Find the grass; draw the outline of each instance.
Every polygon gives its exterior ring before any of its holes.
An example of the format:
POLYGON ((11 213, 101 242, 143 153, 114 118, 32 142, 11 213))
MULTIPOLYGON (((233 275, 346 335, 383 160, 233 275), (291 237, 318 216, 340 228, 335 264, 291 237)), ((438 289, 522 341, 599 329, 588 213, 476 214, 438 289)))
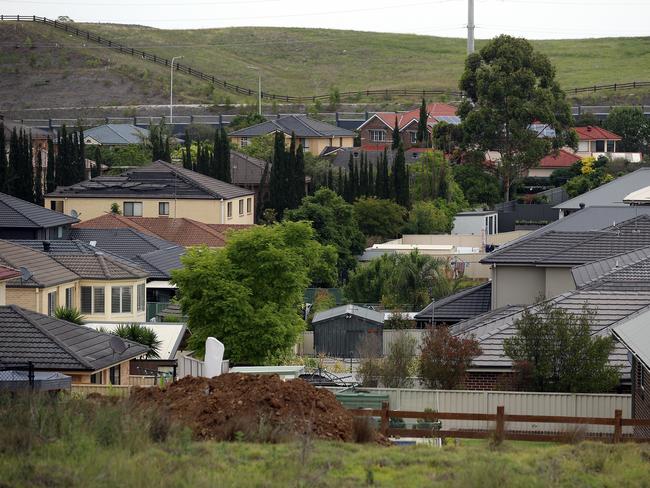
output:
MULTIPOLYGON (((424 88, 457 89, 457 81, 462 71, 465 54, 465 41, 461 39, 404 34, 395 34, 319 29, 247 27, 191 30, 164 30, 138 26, 109 24, 80 24, 85 28, 113 40, 163 56, 182 55, 184 63, 233 83, 256 88, 257 73, 247 67, 253 64, 262 70, 263 90, 280 94, 307 95, 328 93, 333 86, 343 91, 388 88, 424 88)), ((537 48, 548 55, 556 66, 559 81, 566 88, 646 79, 650 70, 650 38, 605 38, 597 39, 532 41, 537 48)), ((102 70, 123 77, 163 98, 167 93, 168 69, 104 49, 86 49, 81 47, 82 41, 42 25, 20 24, 21 36, 35 46, 42 46, 44 41, 59 42, 72 57, 81 53, 85 58, 83 65, 76 68, 75 73, 102 70)), ((181 74, 174 83, 178 101, 212 103, 229 100, 255 103, 252 99, 212 89, 204 83, 181 74)), ((39 59, 48 55, 48 49, 38 47, 30 51, 39 55, 31 61, 34 69, 55 73, 61 70, 60 63, 44 67, 39 59)), ((13 49, 4 47, 0 53, 7 64, 23 62, 23 72, 29 72, 28 56, 16 57, 13 49)), ((648 93, 631 91, 615 93, 614 97, 627 101, 642 100, 648 93)), ((612 92, 581 95, 583 101, 589 104, 612 96, 612 92)), ((16 33, 15 23, 0 24, 0 33, 16 33)), ((394 105, 395 100, 374 101, 387 106, 394 105)), ((478 48, 486 41, 478 41, 478 48)))
POLYGON ((67 397, 61 400, 0 398, 0 487, 7 487, 261 487, 324 487, 393 486, 408 487, 431 486, 456 487, 548 487, 650 486, 650 445, 612 445, 592 443, 569 445, 506 443, 496 448, 484 441, 462 441, 439 449, 428 447, 389 447, 304 440, 279 444, 195 442, 186 430, 174 426, 155 412, 140 412, 129 403, 95 402, 67 397))

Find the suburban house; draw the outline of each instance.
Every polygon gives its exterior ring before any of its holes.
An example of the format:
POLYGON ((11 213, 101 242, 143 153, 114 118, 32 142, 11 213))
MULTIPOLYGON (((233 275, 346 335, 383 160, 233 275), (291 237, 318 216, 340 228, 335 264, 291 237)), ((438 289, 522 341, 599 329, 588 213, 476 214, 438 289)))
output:
POLYGON ((264 171, 267 163, 262 160, 231 149, 230 155, 231 181, 234 185, 254 191, 258 197, 264 197, 264 192, 260 195, 260 186, 264 171))
POLYGON ((452 325, 485 313, 491 310, 491 298, 492 284, 490 280, 479 285, 464 289, 459 292, 437 300, 433 301, 417 314, 414 317, 416 321, 418 328, 426 328, 431 326, 448 325, 452 325))
POLYGON ((11 279, 20 276, 20 272, 11 268, 4 266, 0 266, 0 305, 6 305, 6 282, 11 279))
POLYGON ((76 308, 90 321, 118 321, 122 322, 143 321, 145 317, 147 272, 123 259, 99 251, 78 241, 23 241, 19 243, 0 240, 0 265, 20 270, 20 275, 9 280, 6 284, 6 301, 26 309, 52 316, 57 307, 76 308))
POLYGON ((558 210, 560 219, 584 207, 597 206, 605 206, 610 207, 615 206, 624 207, 629 205, 624 202, 624 198, 633 192, 646 187, 650 187, 650 168, 640 168, 635 171, 621 176, 592 190, 561 203, 552 207, 558 210))
POLYGON ((618 144, 622 139, 622 137, 612 132, 597 126, 586 126, 582 127, 573 127, 578 136, 578 148, 576 154, 582 157, 589 156, 596 158, 600 156, 604 156, 610 159, 616 159, 618 158, 625 159, 631 162, 641 162, 642 158, 642 154, 637 152, 619 152, 618 144))
POLYGON ((466 234, 493 235, 498 233, 498 211, 467 211, 457 213, 454 218, 452 234, 466 234))
MULTIPOLYGON (((405 149, 417 145, 416 137, 418 133, 420 109, 418 108, 404 113, 388 112, 378 112, 369 117, 365 122, 358 127, 362 146, 382 150, 386 147, 391 148, 393 141, 393 130, 397 123, 402 143, 405 149)), ((436 123, 443 122, 456 125, 460 123, 460 119, 456 114, 456 107, 443 103, 432 103, 427 105, 427 131, 431 134, 431 129, 436 123)))
MULTIPOLYGON (((392 167, 397 151, 390 148, 355 147, 351 148, 335 148, 327 147, 321 152, 320 157, 328 159, 331 163, 333 167, 338 168, 348 169, 350 158, 355 164, 360 164, 363 157, 374 168, 380 160, 385 154, 389 167, 392 167)), ((430 148, 411 147, 404 150, 406 164, 410 163, 417 162, 423 154, 434 151, 430 148)))
POLYGON ((125 217, 161 217, 172 218, 187 217, 209 224, 254 224, 255 195, 253 191, 238 187, 172 164, 159 160, 147 166, 131 169, 118 176, 102 176, 66 187, 60 187, 45 196, 45 206, 53 210, 70 215, 84 221, 98 217, 110 212, 115 204, 125 217))
POLYGON ((549 299, 566 292, 577 289, 571 268, 643 248, 650 242, 650 215, 640 216, 601 230, 567 232, 549 231, 531 238, 524 238, 495 250, 482 259, 481 263, 491 266, 492 294, 492 310, 511 304, 526 305, 535 303, 541 298, 549 299))
POLYGON ((41 239, 46 240, 67 239, 70 232, 71 225, 80 221, 76 218, 63 214, 0 192, 0 239, 41 239))
POLYGON ((317 156, 327 147, 353 147, 355 134, 351 131, 302 115, 286 115, 229 133, 232 147, 246 147, 253 138, 279 132, 284 133, 288 146, 292 133, 297 137, 297 143, 302 145, 304 151, 317 156))
POLYGON ((73 227, 72 235, 84 239, 92 234, 83 232, 92 229, 107 229, 130 228, 142 234, 146 234, 185 247, 200 245, 205 245, 209 247, 225 247, 228 233, 251 227, 247 225, 208 224, 188 218, 131 217, 110 213, 106 213, 101 216, 81 222, 73 227))
POLYGON ((47 166, 48 148, 48 143, 49 133, 45 130, 25 125, 7 120, 3 120, 0 115, 0 126, 3 126, 6 144, 6 150, 9 151, 9 143, 11 134, 15 129, 18 134, 21 130, 31 137, 33 163, 35 168, 39 153, 40 153, 44 171, 47 166))
POLYGON ((13 305, 0 306, 0 357, 7 362, 14 363, 32 362, 36 371, 60 372, 71 377, 73 383, 128 385, 130 373, 129 368, 130 361, 147 353, 147 348, 134 342, 120 339, 113 335, 96 331, 90 328, 74 324, 13 305))
POLYGON ((149 138, 149 130, 130 124, 107 124, 84 130, 83 131, 85 145, 116 147, 138 144, 142 144, 144 140, 149 138))
POLYGON ((552 154, 545 157, 539 162, 538 166, 528 169, 528 177, 549 177, 555 170, 568 168, 582 159, 582 156, 565 149, 560 149, 556 154, 552 154))

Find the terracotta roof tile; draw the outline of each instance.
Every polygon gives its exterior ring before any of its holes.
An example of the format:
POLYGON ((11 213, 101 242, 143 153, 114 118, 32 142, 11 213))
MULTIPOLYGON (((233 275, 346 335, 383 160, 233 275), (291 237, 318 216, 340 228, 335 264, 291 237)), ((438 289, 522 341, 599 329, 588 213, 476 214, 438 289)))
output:
POLYGON ((564 168, 572 166, 575 162, 580 161, 580 157, 568 151, 561 149, 557 155, 551 155, 547 156, 540 161, 539 166, 541 168, 564 168))
POLYGON ((578 135, 579 139, 583 141, 596 140, 608 139, 609 140, 622 140, 621 136, 618 135, 612 132, 597 126, 587 126, 583 127, 574 127, 574 129, 578 135))

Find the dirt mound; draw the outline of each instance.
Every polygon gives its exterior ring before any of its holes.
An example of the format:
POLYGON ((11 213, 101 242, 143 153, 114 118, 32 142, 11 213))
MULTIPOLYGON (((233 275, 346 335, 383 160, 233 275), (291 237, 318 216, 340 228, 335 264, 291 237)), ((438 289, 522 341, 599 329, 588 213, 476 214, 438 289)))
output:
POLYGON ((283 381, 275 375, 226 374, 212 379, 193 377, 187 377, 171 384, 164 390, 157 388, 134 388, 131 398, 139 406, 149 407, 164 411, 170 418, 192 428, 197 438, 227 440, 242 434, 249 439, 264 437, 268 440, 305 434, 325 439, 352 441, 353 417, 344 409, 331 392, 316 388, 302 379, 283 381))

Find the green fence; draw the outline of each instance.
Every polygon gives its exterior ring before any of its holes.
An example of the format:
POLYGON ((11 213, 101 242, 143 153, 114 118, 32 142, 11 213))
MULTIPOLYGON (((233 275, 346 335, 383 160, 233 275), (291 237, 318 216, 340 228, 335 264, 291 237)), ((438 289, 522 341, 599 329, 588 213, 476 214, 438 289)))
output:
POLYGON ((146 320, 149 321, 164 310, 169 304, 168 302, 161 303, 159 302, 147 302, 146 309, 146 320))

